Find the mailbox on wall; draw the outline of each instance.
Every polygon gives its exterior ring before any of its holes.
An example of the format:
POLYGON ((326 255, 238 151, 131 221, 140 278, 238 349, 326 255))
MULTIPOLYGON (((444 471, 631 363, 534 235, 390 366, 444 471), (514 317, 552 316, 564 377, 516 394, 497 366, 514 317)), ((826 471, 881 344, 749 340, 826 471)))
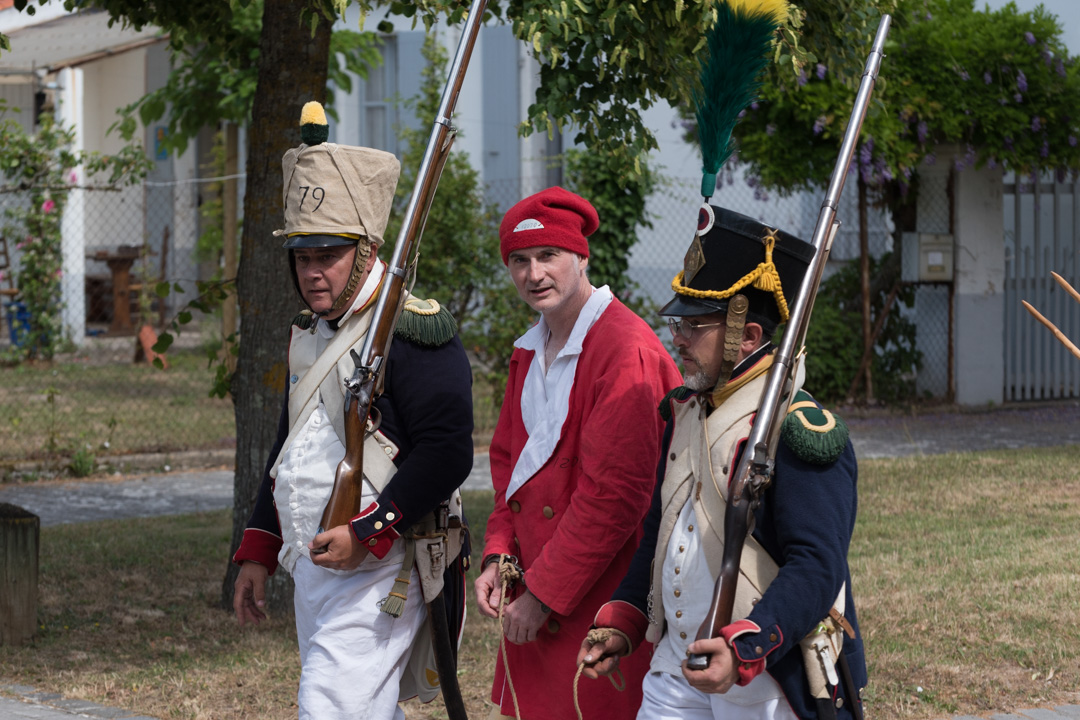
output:
POLYGON ((954 239, 952 235, 928 233, 904 233, 902 243, 902 279, 906 282, 948 282, 953 280, 954 239))

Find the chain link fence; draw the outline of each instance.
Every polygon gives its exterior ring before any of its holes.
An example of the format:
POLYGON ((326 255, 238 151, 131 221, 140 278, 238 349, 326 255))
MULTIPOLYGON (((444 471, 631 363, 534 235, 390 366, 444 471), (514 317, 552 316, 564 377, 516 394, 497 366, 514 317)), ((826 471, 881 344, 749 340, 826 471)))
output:
MULTIPOLYGON (((137 335, 143 325, 159 329, 194 296, 196 281, 212 279, 219 268, 220 247, 200 245, 200 206, 212 201, 217 181, 167 183, 150 182, 116 191, 71 190, 62 218, 63 260, 59 286, 64 337, 54 363, 23 362, 0 369, 0 465, 24 459, 67 461, 74 456, 82 465, 107 455, 232 446, 236 438, 230 400, 208 397, 215 370, 208 367, 207 354, 220 336, 219 320, 207 317, 185 329, 167 355, 168 369, 158 369, 144 359, 137 335), (171 291, 163 298, 155 290, 160 283, 168 282, 171 291)), ((29 240, 7 212, 25 205, 29 200, 18 193, 0 194, 0 261, 5 299, 0 353, 26 341, 27 311, 16 293, 24 251, 29 240)))

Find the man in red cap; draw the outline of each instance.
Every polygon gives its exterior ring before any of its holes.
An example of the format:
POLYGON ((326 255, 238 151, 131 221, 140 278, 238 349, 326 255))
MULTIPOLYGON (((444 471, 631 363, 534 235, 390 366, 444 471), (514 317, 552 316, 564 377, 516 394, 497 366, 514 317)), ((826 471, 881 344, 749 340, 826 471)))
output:
MULTIPOLYGON (((492 699, 498 706, 491 716, 562 720, 576 716, 573 685, 579 641, 626 571, 642 532, 642 521, 651 501, 663 423, 656 408, 668 391, 682 382, 677 368, 651 328, 613 296, 608 287, 593 288, 586 275, 589 253, 588 237, 599 225, 598 215, 587 199, 555 186, 521 201, 506 214, 500 228, 502 258, 522 299, 541 316, 537 324, 515 342, 506 393, 489 453, 496 503, 487 525, 482 573, 475 585, 480 612, 492 618, 501 615, 505 638, 496 667, 492 699), (499 566, 516 567, 523 573, 504 598, 499 566)), ((641 701, 641 682, 649 661, 643 654, 622 666, 627 688, 619 693, 608 682, 589 682, 579 687, 579 702, 585 718, 634 718, 641 701)))

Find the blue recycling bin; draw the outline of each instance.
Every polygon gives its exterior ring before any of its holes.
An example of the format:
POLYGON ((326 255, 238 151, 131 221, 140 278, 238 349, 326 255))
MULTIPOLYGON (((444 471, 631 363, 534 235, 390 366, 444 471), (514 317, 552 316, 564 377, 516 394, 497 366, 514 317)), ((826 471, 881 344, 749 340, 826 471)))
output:
POLYGON ((6 309, 6 316, 9 332, 10 341, 14 346, 21 347, 30 331, 30 314, 25 304, 21 302, 12 302, 7 304, 6 309))

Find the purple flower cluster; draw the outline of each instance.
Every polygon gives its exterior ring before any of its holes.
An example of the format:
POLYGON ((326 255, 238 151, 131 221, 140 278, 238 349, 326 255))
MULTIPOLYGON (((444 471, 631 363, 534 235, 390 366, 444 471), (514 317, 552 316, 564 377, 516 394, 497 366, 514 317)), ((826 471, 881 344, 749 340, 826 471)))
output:
POLYGON ((807 82, 808 78, 806 74, 805 69, 800 69, 799 74, 797 80, 798 86, 800 87, 804 86, 807 82))
POLYGON ((1017 87, 1021 93, 1028 91, 1028 85, 1026 76, 1022 70, 1019 70, 1017 76, 1017 87))
POLYGON ((917 136, 919 144, 924 144, 928 136, 928 124, 924 121, 920 121, 917 127, 917 136))
POLYGON ((817 63, 815 71, 816 77, 820 80, 824 80, 826 73, 827 69, 825 65, 821 63, 817 63))
POLYGON ((1033 33, 1029 31, 1024 32, 1024 37, 1028 45, 1035 45, 1036 39, 1033 33))
POLYGON ((1076 136, 1071 134, 1068 137, 1068 141, 1070 146, 1072 147, 1076 147, 1078 141, 1076 136))
POLYGON ((983 76, 984 82, 987 86, 988 85, 992 83, 992 77, 990 72, 986 71, 983 76))
POLYGON ((1041 124, 1041 118, 1038 116, 1033 116, 1031 123, 1031 129, 1033 132, 1037 132, 1041 130, 1042 125, 1041 124))
POLYGON ((826 123, 826 119, 824 115, 820 115, 816 120, 813 127, 813 134, 816 136, 820 134, 823 130, 826 123))

